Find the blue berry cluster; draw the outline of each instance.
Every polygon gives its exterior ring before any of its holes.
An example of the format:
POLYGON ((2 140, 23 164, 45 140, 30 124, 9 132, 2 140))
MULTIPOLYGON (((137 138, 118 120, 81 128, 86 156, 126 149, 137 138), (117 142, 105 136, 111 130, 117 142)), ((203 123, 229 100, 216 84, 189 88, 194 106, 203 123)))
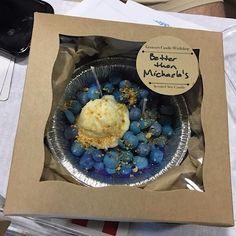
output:
POLYGON ((113 95, 117 102, 125 104, 129 110, 130 127, 120 140, 118 146, 105 151, 92 147, 85 148, 78 142, 77 138, 78 132, 74 124, 77 116, 79 115, 81 110, 90 100, 94 100, 100 98, 100 94, 96 84, 94 84, 79 91, 74 99, 65 102, 64 114, 68 124, 64 131, 64 138, 70 142, 71 152, 75 157, 80 168, 86 171, 95 171, 107 175, 113 175, 132 176, 153 165, 157 165, 161 163, 164 157, 165 149, 169 139, 173 134, 173 121, 175 114, 175 108, 169 105, 162 104, 161 97, 156 94, 145 89, 140 86, 125 79, 123 73, 114 72, 107 78, 106 82, 101 84, 101 87, 103 95, 113 95), (144 99, 147 99, 147 106, 143 112, 143 107, 144 99))

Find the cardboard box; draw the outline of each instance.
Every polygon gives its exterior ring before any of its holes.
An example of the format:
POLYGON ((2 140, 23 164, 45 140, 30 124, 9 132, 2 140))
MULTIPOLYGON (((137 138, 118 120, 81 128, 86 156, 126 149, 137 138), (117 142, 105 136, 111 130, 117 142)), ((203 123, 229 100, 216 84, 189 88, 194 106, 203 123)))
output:
POLYGON ((0 218, 0 236, 6 235, 5 234, 7 229, 10 224, 10 220, 0 218))
POLYGON ((190 223, 229 226, 234 225, 232 206, 228 141, 227 113, 224 76, 222 37, 221 33, 171 28, 165 28, 134 24, 112 22, 55 15, 36 14, 26 82, 14 151, 5 208, 5 215, 34 215, 92 219, 105 219, 123 221, 148 221, 190 223), (204 93, 201 113, 201 117, 205 138, 205 155, 203 169, 204 192, 186 190, 158 191, 146 191, 137 187, 116 186, 101 188, 84 187, 61 181, 48 181, 40 182, 44 161, 44 147, 43 142, 45 126, 50 112, 52 99, 51 78, 53 68, 57 55, 59 46, 58 42, 59 34, 74 36, 98 35, 131 41, 145 42, 159 35, 164 35, 180 37, 193 48, 198 48, 201 52, 199 62, 200 69, 202 76, 204 93))

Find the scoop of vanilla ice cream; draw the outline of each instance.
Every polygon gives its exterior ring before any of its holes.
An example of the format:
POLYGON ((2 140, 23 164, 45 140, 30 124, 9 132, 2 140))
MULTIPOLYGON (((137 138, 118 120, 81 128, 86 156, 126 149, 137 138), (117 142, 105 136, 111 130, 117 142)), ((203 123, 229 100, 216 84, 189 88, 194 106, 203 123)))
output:
POLYGON ((77 117, 76 125, 78 129, 78 141, 85 146, 92 146, 96 147, 100 149, 105 149, 117 146, 118 145, 118 141, 129 128, 130 122, 129 117, 129 113, 127 107, 123 104, 117 103, 112 95, 107 95, 99 99, 94 100, 87 103, 83 108, 78 118, 77 117))

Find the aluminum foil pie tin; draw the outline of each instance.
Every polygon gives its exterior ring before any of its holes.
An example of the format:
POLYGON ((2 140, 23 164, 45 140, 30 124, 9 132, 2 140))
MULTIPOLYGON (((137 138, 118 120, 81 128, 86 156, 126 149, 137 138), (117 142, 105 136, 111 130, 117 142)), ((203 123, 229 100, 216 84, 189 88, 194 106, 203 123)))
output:
POLYGON ((164 158, 161 164, 148 167, 141 172, 131 177, 114 175, 102 175, 94 171, 87 171, 80 168, 77 160, 70 150, 70 143, 64 138, 64 131, 67 125, 63 109, 64 102, 73 99, 76 93, 83 88, 88 86, 94 82, 94 78, 90 66, 94 66, 100 82, 105 82, 110 74, 115 71, 123 73, 125 78, 137 84, 141 87, 145 87, 142 83, 137 74, 135 64, 135 60, 126 58, 107 58, 97 60, 77 68, 74 73, 61 98, 51 120, 49 121, 48 128, 46 132, 47 142, 53 156, 69 173, 74 180, 87 186, 98 187, 102 187, 112 185, 142 186, 157 179, 161 175, 167 172, 172 167, 180 165, 186 154, 191 131, 187 106, 184 97, 180 95, 176 96, 161 96, 162 102, 165 104, 171 104, 176 110, 174 126, 174 132, 169 140, 164 153, 164 158))

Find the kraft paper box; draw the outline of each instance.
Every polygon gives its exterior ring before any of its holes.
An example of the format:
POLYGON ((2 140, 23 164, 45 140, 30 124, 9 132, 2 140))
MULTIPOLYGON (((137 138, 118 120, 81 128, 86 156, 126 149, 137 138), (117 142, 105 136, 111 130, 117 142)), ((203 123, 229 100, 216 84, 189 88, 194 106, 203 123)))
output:
POLYGON ((5 234, 7 229, 10 224, 10 220, 6 219, 0 219, 0 236, 6 235, 5 234))
MULTIPOLYGON (((5 207, 5 215, 33 215, 75 218, 128 221, 144 221, 190 223, 229 226, 234 225, 232 205, 228 140, 227 111, 225 89, 222 41, 222 34, 213 32, 158 27, 152 26, 104 21, 81 18, 42 14, 36 14, 35 18, 28 70, 15 144, 5 207), (159 36, 167 36, 167 45, 170 38, 179 38, 188 44, 193 49, 199 50, 199 70, 202 78, 203 94, 200 117, 203 129, 205 150, 203 166, 201 172, 203 187, 203 191, 194 191, 178 188, 169 190, 145 188, 122 186, 96 187, 86 187, 65 181, 41 180, 45 162, 45 152, 44 145, 45 127, 49 116, 52 104, 52 73, 59 49, 59 39, 61 35, 77 37, 98 36, 104 38, 110 38, 133 42, 148 42, 159 36)), ((184 76, 188 78, 189 74, 183 71, 184 76)), ((154 53, 149 58, 155 60, 154 53)), ((183 87, 177 85, 177 89, 182 89, 183 87)), ((153 72, 146 71, 146 75, 153 72)), ((185 51, 185 46, 180 49, 185 51)), ((188 67, 193 66, 190 62, 188 67)), ((190 100, 195 98, 190 96, 190 100)))

